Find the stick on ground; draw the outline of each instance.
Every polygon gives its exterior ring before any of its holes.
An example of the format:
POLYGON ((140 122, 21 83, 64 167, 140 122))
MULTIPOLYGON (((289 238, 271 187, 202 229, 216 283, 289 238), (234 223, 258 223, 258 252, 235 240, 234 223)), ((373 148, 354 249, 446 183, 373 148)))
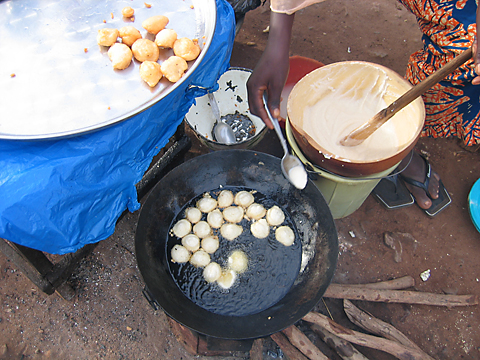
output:
POLYGON ((396 357, 401 360, 433 360, 431 357, 422 352, 405 346, 394 341, 374 336, 368 335, 345 328, 321 314, 315 312, 311 312, 303 317, 305 321, 316 324, 324 328, 328 331, 343 339, 356 344, 367 347, 372 348, 386 352, 396 357))
POLYGON ((310 340, 307 336, 294 325, 292 325, 282 331, 289 340, 291 344, 295 346, 298 349, 306 356, 311 360, 328 360, 328 357, 319 350, 310 340))
POLYGON ((431 293, 399 290, 380 290, 356 286, 331 284, 324 295, 324 297, 342 299, 371 301, 376 302, 399 303, 417 304, 452 307, 461 306, 469 306, 478 304, 478 298, 474 295, 447 295, 431 293))
POLYGON ((401 332, 393 326, 361 310, 348 300, 344 298, 344 308, 345 312, 352 323, 372 333, 400 343, 408 347, 414 348, 420 351, 424 351, 409 339, 401 332))

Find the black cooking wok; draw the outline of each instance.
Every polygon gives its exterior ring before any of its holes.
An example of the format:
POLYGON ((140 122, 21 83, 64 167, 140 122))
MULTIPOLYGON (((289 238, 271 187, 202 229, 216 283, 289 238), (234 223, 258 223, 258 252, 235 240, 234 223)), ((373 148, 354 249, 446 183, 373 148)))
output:
POLYGON ((226 150, 210 153, 190 160, 172 170, 153 189, 142 208, 137 226, 135 242, 136 255, 139 268, 146 285, 152 296, 169 316, 180 323, 202 334, 225 339, 248 339, 266 336, 284 329, 299 320, 315 306, 326 290, 333 276, 338 256, 338 238, 333 218, 327 204, 318 189, 310 181, 304 190, 298 190, 285 179, 280 168, 280 159, 269 155, 247 150, 226 150), (302 246, 302 265, 293 285, 285 296, 274 305, 258 313, 242 316, 231 316, 221 315, 206 310, 187 298, 176 284, 169 270, 166 248, 166 243, 172 222, 183 207, 198 195, 225 186, 235 186, 254 189, 272 199, 287 211, 295 224, 302 246))

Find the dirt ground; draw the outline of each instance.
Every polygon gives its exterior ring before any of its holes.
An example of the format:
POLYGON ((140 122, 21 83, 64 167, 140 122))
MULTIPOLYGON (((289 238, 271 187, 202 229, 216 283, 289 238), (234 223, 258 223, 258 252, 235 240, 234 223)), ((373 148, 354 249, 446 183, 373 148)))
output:
MULTIPOLYGON (((33 285, 4 255, 0 253, 0 359, 220 359, 190 355, 177 341, 171 331, 165 314, 160 310, 155 311, 142 295, 144 284, 136 264, 134 249, 134 236, 139 212, 127 215, 119 222, 114 235, 98 244, 92 254, 83 260, 69 281, 76 291, 75 299, 67 301, 57 294, 46 295, 33 285)), ((409 275, 415 279, 414 290, 442 294, 472 294, 480 296, 480 275, 478 263, 480 251, 480 237, 469 217, 467 197, 472 185, 480 176, 479 154, 462 150, 455 139, 421 139, 417 146, 428 155, 433 167, 441 176, 452 198, 451 206, 434 218, 430 218, 415 205, 397 210, 387 210, 370 196, 354 214, 336 221, 340 244, 338 264, 334 279, 335 283, 354 284, 382 281, 409 275), (399 254, 383 242, 385 232, 395 233, 403 252, 399 254), (430 269, 430 279, 423 281, 419 274, 430 269)), ((403 75, 410 54, 421 47, 421 36, 413 16, 394 0, 328 0, 297 13, 290 54, 313 58, 326 64, 346 60, 364 60, 384 65, 403 75)), ((478 306, 446 307, 355 301, 356 305, 397 328, 435 359, 480 359, 480 311, 478 306)), ((253 69, 260 56, 268 35, 263 30, 268 27, 269 13, 268 4, 249 12, 235 42, 231 65, 253 69)), ((349 328, 358 330, 343 314, 341 300, 323 299, 315 309, 325 314, 330 313, 334 320, 349 328)), ((283 154, 273 132, 269 132, 256 149, 276 155, 283 154)), ((341 359, 300 321, 299 325, 331 359, 341 359)), ((278 348, 267 337, 263 348, 264 359, 283 358, 278 348)), ((384 352, 358 347, 370 359, 394 359, 384 352)), ((193 145, 186 158, 209 151, 193 138, 193 145)), ((248 359, 248 353, 237 353, 229 359, 248 359)))

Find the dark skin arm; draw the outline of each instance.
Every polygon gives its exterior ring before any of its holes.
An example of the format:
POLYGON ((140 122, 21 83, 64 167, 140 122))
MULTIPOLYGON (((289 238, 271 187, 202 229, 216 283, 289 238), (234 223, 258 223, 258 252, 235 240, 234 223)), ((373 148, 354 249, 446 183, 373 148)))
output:
POLYGON ((266 48, 261 57, 247 83, 248 95, 248 99, 251 113, 260 117, 265 123, 268 128, 273 129, 273 126, 268 118, 263 102, 263 93, 266 91, 268 95, 268 105, 273 116, 278 118, 280 114, 280 107, 281 94, 288 74, 289 66, 289 51, 292 28, 294 20, 294 15, 288 15, 279 13, 271 12, 269 37, 266 48))

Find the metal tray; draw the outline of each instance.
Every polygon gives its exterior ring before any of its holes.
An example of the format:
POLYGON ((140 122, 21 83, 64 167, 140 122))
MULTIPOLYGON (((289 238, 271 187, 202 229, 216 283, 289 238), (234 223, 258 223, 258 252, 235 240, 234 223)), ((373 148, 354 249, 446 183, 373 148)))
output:
MULTIPOLYGON (((129 118, 154 104, 176 89, 199 65, 212 40, 216 21, 216 0, 153 0, 149 1, 131 0, 94 0, 72 1, 48 0, 11 0, 0 2, 0 87, 1 91, 0 102, 0 139, 27 140, 59 138, 93 131, 129 118), (197 59, 189 63, 189 70, 178 83, 173 84, 164 79, 152 89, 140 79, 139 64, 135 59, 127 69, 119 71, 114 70, 107 55, 107 48, 96 45, 97 31, 102 28, 119 28, 126 25, 132 25, 140 31, 144 38, 154 39, 141 25, 142 21, 153 15, 166 15, 170 20, 167 27, 176 30, 178 37, 198 38, 202 51, 197 59), (121 11, 126 5, 135 9, 135 21, 123 18, 121 11), (152 4, 149 9, 144 3, 152 4)), ((174 53, 170 50, 161 50, 160 63, 174 53)))

